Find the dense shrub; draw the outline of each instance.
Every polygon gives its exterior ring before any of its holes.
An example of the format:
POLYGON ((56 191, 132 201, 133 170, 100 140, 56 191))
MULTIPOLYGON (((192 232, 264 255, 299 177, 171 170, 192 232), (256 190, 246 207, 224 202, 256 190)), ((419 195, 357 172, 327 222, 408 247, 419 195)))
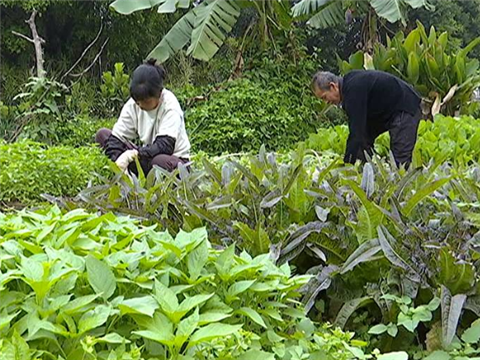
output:
POLYGON ((27 204, 41 199, 41 194, 45 193, 56 196, 73 196, 86 186, 89 181, 95 179, 95 173, 104 174, 108 173, 108 159, 100 153, 99 149, 91 147, 81 147, 77 148, 67 147, 48 147, 40 143, 28 142, 21 142, 10 144, 0 143, 0 203, 18 202, 27 204))
POLYGON ((320 126, 318 115, 321 111, 320 106, 311 96, 301 98, 293 97, 287 86, 280 87, 272 86, 267 88, 248 79, 242 79, 230 83, 223 89, 214 93, 206 102, 198 103, 187 111, 186 120, 191 140, 196 150, 201 150, 211 154, 219 154, 225 152, 256 151, 263 143, 270 149, 286 149, 320 126))
POLYGON ((58 130, 58 143, 61 145, 73 146, 74 147, 89 145, 94 143, 95 135, 100 128, 107 128, 112 129, 117 119, 115 118, 99 119, 91 118, 87 116, 78 116, 72 120, 64 123, 58 130))

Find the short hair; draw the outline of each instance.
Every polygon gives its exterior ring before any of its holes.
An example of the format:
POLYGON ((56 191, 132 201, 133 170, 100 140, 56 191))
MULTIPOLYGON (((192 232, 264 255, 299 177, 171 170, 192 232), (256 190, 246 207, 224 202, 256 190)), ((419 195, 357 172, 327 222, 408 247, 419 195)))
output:
POLYGON ((155 59, 150 59, 143 64, 137 67, 133 73, 130 85, 130 96, 136 101, 141 101, 153 97, 160 97, 163 90, 163 84, 165 73, 163 67, 157 65, 155 59))
POLYGON ((313 77, 312 81, 312 85, 314 89, 316 88, 322 90, 329 90, 330 88, 330 83, 334 83, 338 84, 340 81, 340 77, 330 72, 324 71, 318 71, 313 77))

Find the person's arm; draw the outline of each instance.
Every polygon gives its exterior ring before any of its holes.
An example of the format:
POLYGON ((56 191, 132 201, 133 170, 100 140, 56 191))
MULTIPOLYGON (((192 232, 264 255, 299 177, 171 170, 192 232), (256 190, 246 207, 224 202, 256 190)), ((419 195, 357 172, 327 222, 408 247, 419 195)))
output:
POLYGON ((164 154, 171 155, 174 153, 175 145, 182 122, 182 115, 176 110, 172 109, 167 111, 160 121, 161 121, 159 129, 154 142, 150 145, 143 146, 138 149, 140 157, 145 158, 152 158, 159 154, 164 154))
POLYGON ((153 143, 150 145, 143 146, 138 149, 140 157, 145 158, 152 158, 159 154, 163 154, 172 155, 174 152, 175 147, 176 139, 170 136, 166 135, 157 136, 153 143))
POLYGON ((118 138, 112 134, 111 134, 107 140, 105 146, 104 151, 108 158, 115 162, 119 157, 127 148, 125 143, 123 142, 118 138))
POLYGON ((359 157, 359 151, 363 151, 364 145, 366 143, 367 133, 367 117, 368 97, 368 93, 367 89, 362 89, 357 86, 356 88, 352 87, 349 92, 355 96, 349 96, 348 99, 344 99, 345 103, 345 107, 349 120, 349 136, 347 140, 346 150, 344 158, 344 162, 353 164, 359 157))

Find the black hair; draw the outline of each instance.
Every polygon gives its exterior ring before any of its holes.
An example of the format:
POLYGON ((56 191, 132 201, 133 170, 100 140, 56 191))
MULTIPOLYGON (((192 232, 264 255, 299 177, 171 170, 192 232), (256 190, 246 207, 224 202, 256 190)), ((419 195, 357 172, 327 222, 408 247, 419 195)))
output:
POLYGON ((162 66, 156 64, 156 60, 152 58, 148 60, 143 64, 137 67, 132 74, 132 79, 130 85, 130 96, 136 101, 141 101, 153 97, 160 97, 163 87, 163 83, 165 76, 165 71, 162 66))

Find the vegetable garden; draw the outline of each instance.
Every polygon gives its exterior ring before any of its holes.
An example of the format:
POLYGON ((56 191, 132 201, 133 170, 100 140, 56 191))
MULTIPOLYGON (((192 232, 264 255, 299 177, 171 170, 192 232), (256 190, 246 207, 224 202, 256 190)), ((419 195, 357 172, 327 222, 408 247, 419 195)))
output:
MULTIPOLYGON (((433 11, 421 1, 393 1, 410 10, 398 13, 374 0, 361 5, 344 2, 277 1, 259 8, 258 2, 246 2, 237 8, 235 2, 201 1, 195 6, 183 1, 157 1, 162 13, 179 14, 154 51, 174 72, 174 77, 230 64, 228 48, 245 57, 223 81, 170 83, 185 110, 187 128, 195 151, 190 168, 182 165, 173 174, 157 167, 147 174, 127 177, 93 143, 97 128, 113 125, 121 106, 128 96, 128 70, 120 63, 100 75, 100 83, 76 82, 64 88, 59 77, 33 78, 14 96, 1 99, 0 180, 0 360, 200 360, 204 359, 261 360, 459 360, 480 358, 480 124, 473 92, 480 84, 476 37, 457 45, 446 31, 425 28, 410 12, 433 11), (422 94, 426 106, 410 168, 397 167, 390 151, 387 133, 376 141, 375 154, 364 163, 344 164, 342 158, 349 131, 341 112, 314 98, 309 87, 310 76, 321 66, 330 66, 299 44, 309 33, 295 22, 321 28, 340 26, 349 11, 358 18, 346 29, 363 37, 365 48, 337 58, 335 66, 343 73, 359 68, 389 71, 412 83, 422 94), (204 40, 195 30, 204 23, 230 36, 204 40), (166 47, 185 23, 195 24, 182 43, 166 47), (260 36, 241 23, 254 11, 258 27, 268 29, 260 36), (376 26, 383 38, 374 38, 369 28, 376 26), (209 23, 207 13, 215 10, 217 15, 209 23)), ((111 23, 122 14, 139 10, 124 0, 114 2, 111 23)), ((148 23, 150 14, 138 11, 136 21, 148 23)), ((62 8, 45 3, 44 13, 62 8)), ((26 5, 17 5, 24 13, 32 10, 26 5)), ((1 5, 10 12, 15 5, 1 5)))

